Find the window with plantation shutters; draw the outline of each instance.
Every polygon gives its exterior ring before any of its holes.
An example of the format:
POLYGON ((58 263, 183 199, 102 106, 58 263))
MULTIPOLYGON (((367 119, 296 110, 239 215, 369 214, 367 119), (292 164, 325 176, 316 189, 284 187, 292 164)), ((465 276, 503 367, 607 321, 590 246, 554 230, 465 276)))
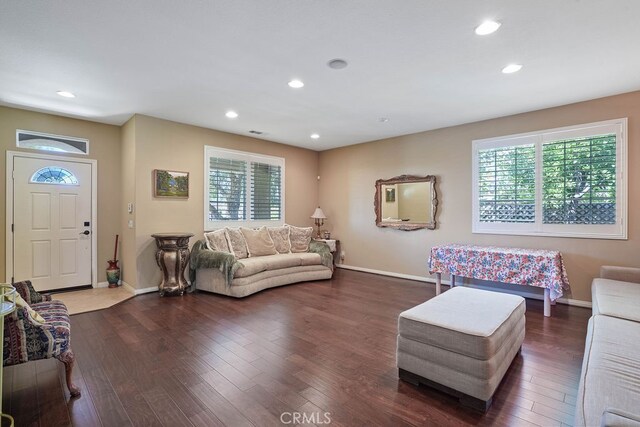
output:
POLYGON ((473 233, 482 233, 627 239, 626 217, 627 213, 626 140, 627 119, 608 121, 531 133, 473 141, 473 233))
POLYGON ((226 226, 240 226, 255 227, 265 225, 279 225, 284 223, 284 159, 251 153, 206 146, 205 151, 205 231, 226 226))
POLYGON ((535 219, 535 145, 528 144, 520 146, 503 147, 480 150, 478 154, 479 185, 479 221, 484 222, 533 223, 535 219))

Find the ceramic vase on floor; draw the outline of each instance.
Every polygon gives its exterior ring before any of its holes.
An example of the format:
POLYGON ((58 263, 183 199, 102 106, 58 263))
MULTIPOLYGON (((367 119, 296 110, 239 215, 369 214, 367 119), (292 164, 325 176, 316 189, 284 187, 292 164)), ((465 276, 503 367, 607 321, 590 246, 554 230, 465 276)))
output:
POLYGON ((107 280, 109 288, 113 288, 118 286, 120 278, 120 269, 118 266, 118 260, 113 261, 108 261, 108 267, 106 271, 107 280))

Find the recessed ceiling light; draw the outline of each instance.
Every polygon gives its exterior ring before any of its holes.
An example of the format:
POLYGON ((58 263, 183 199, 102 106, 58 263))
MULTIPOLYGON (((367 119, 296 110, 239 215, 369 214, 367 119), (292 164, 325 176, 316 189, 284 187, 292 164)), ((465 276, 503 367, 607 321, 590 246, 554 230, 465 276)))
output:
POLYGON ((289 80, 288 85, 292 88, 301 88, 305 85, 304 84, 302 81, 295 79, 290 81, 289 80))
POLYGON ((341 69, 346 68, 348 64, 347 61, 342 59, 337 58, 329 61, 327 64, 330 68, 335 69, 341 69))
POLYGON ((518 71, 522 68, 522 65, 520 64, 509 64, 502 69, 502 73, 509 74, 514 73, 518 71))
POLYGON ((320 135, 316 133, 314 133, 310 135, 310 138, 315 139, 319 139, 320 137, 320 135))
POLYGON ((378 119, 379 122, 384 123, 389 122, 390 119, 386 117, 382 117, 378 119))
POLYGON ((233 119, 238 117, 238 113, 230 110, 226 112, 225 115, 228 118, 233 119))
POLYGON ((501 25, 501 23, 496 21, 486 20, 488 21, 485 21, 477 27, 476 26, 475 33, 478 35, 487 35, 493 33, 499 29, 501 25))
POLYGON ((63 97, 70 98, 75 98, 75 96, 73 93, 66 91, 57 91, 56 93, 61 96, 63 97))

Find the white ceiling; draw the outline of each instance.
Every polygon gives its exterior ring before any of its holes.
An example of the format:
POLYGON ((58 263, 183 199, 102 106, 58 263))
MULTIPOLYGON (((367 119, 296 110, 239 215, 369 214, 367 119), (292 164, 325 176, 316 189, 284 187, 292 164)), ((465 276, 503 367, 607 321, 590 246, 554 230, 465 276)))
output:
POLYGON ((266 132, 260 138, 318 150, 326 149, 570 103, 640 89, 640 56, 636 50, 640 37, 640 1, 636 0, 520 0, 193 0, 57 0, 43 1, 1 0, 0 5, 0 103, 119 125, 138 113, 245 135, 252 129, 266 132), (489 17, 503 23, 498 33, 482 37, 474 35, 474 27, 489 17), (329 69, 325 63, 334 58, 345 58, 350 66, 341 70, 329 69), (504 76, 499 70, 513 62, 525 65, 519 73, 504 76), (294 91, 286 85, 291 78, 303 79, 305 87, 294 91), (62 98, 55 93, 58 89, 76 93, 76 99, 62 98), (230 108, 240 113, 233 121, 223 115, 230 108), (322 135, 317 141, 308 138, 313 131, 322 135))

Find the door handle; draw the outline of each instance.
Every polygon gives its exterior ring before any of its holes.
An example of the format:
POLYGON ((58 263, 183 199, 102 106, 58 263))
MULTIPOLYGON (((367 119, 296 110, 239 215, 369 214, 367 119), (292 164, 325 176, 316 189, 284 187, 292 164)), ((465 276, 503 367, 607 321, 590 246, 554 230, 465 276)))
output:
POLYGON ((89 235, 90 233, 90 231, 89 230, 85 230, 85 231, 78 234, 83 235, 89 235))

